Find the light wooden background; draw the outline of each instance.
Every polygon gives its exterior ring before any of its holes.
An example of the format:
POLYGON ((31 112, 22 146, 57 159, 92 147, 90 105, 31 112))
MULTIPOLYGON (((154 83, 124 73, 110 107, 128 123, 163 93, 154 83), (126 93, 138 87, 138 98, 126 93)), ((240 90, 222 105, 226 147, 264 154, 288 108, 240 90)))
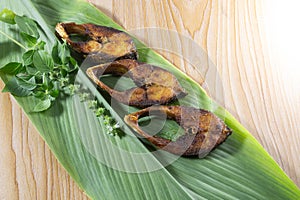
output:
MULTIPOLYGON (((287 36, 292 46, 296 41, 291 39, 292 35, 284 35, 288 32, 279 32, 277 21, 267 21, 273 19, 274 9, 282 8, 280 2, 265 0, 156 0, 136 0, 130 1, 90 0, 99 8, 123 26, 128 30, 144 27, 159 27, 171 30, 175 30, 195 41, 208 55, 217 68, 225 90, 224 98, 219 98, 215 91, 211 90, 211 95, 227 108, 257 139, 273 157, 296 184, 300 187, 300 138, 299 134, 300 124, 298 120, 300 116, 300 83, 299 79, 300 75, 298 67, 293 67, 297 58, 291 57, 292 47, 285 45, 286 42, 280 43, 280 36, 287 36)), ((86 195, 80 190, 60 165, 40 137, 38 133, 11 96, 7 94, 0 94, 0 106, 1 110, 0 119, 0 199, 87 199, 86 195)), ((201 83, 202 79, 195 75, 193 68, 175 56, 165 52, 160 52, 184 71, 190 74, 201 83)), ((208 66, 201 66, 201 70, 204 80, 210 79, 209 83, 213 86, 214 81, 211 70, 208 66)), ((287 20, 282 24, 286 28, 287 20)), ((0 82, 0 90, 4 84, 0 82)))

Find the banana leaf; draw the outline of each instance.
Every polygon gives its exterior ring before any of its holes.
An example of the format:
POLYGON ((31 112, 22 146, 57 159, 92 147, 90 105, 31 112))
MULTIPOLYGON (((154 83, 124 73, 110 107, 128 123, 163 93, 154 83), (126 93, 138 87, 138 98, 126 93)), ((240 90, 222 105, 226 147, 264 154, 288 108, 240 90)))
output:
MULTIPOLYGON (((99 93, 89 79, 80 71, 77 77, 78 81, 93 93, 95 97, 107 107, 126 132, 121 136, 112 137, 105 134, 104 123, 100 118, 96 118, 86 103, 82 103, 76 95, 71 97, 61 98, 47 112, 37 113, 31 113, 35 99, 28 97, 15 97, 18 102, 59 161, 71 176, 90 198, 95 199, 300 199, 300 190, 286 175, 278 165, 248 131, 229 113, 213 101, 199 85, 154 51, 148 48, 136 39, 135 41, 139 54, 139 60, 160 66, 172 72, 189 93, 194 94, 182 100, 181 104, 190 105, 196 102, 196 107, 207 109, 224 119, 226 124, 233 130, 233 134, 220 146, 204 158, 175 158, 170 154, 162 152, 156 155, 150 153, 149 147, 141 142, 122 121, 123 115, 136 109, 122 105, 118 107, 122 112, 115 113, 105 97, 99 93)), ((55 41, 54 27, 57 22, 66 21, 71 21, 79 23, 93 23, 121 29, 123 28, 88 2, 79 0, 71 1, 63 0, 59 1, 53 0, 1 0, 0 8, 7 8, 11 9, 20 15, 24 14, 35 19, 43 30, 42 38, 50 44, 55 41)), ((1 44, 0 61, 1 66, 9 62, 21 60, 22 50, 17 46, 1 35, 0 40, 1 44), (3 51, 7 48, 11 51, 3 51)), ((16 30, 2 23, 1 30, 19 40, 16 30)), ((7 82, 8 77, 0 73, 3 82, 7 82)))

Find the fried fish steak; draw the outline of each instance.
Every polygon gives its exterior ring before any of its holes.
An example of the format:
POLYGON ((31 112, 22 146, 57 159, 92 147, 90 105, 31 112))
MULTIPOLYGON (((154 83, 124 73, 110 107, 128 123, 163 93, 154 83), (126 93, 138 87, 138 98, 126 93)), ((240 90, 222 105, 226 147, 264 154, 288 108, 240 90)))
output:
POLYGON ((87 69, 86 73, 98 86, 109 93, 111 97, 122 103, 128 105, 142 108, 157 104, 163 105, 168 103, 176 99, 182 98, 187 95, 182 88, 179 83, 175 76, 169 72, 159 67, 154 66, 149 64, 142 63, 135 60, 129 59, 125 59, 121 60, 118 60, 111 63, 98 65, 87 69), (111 88, 102 82, 99 78, 106 74, 110 74, 118 76, 124 76, 132 79, 137 86, 127 90, 123 91, 118 91, 111 88))
POLYGON ((89 57, 96 63, 104 63, 118 59, 130 58, 131 59, 137 59, 137 53, 136 48, 132 39, 128 34, 119 30, 108 27, 91 24, 62 23, 58 23, 55 28, 56 34, 60 39, 64 39, 73 49, 79 53, 89 57), (73 36, 79 36, 84 39, 81 41, 74 41, 70 38, 73 36))
POLYGON ((141 136, 145 138, 150 142, 157 147, 174 154, 186 156, 197 156, 202 157, 206 156, 209 152, 224 141, 230 135, 232 131, 226 126, 222 120, 212 113, 208 111, 191 107, 177 106, 152 106, 131 114, 126 115, 124 119, 127 124, 131 127, 141 136), (167 116, 168 119, 173 120, 183 128, 185 134, 181 136, 175 141, 173 141, 159 137, 150 133, 146 133, 139 125, 138 120, 143 117, 148 116, 154 113, 156 115, 160 115, 167 116))

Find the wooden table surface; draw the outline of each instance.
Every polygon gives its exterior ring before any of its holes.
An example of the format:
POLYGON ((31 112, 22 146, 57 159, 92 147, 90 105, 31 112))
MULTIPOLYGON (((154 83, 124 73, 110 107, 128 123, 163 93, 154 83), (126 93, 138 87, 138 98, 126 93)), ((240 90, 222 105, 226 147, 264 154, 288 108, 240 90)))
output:
MULTIPOLYGON (((124 1, 120 0, 91 0, 97 7, 123 26, 128 30, 146 27, 158 27, 170 30, 174 30, 196 42, 207 54, 216 68, 224 88, 226 88, 223 98, 218 99, 218 94, 213 90, 209 94, 216 98, 218 102, 224 106, 251 132, 296 184, 300 187, 300 138, 299 134, 300 126, 300 82, 299 57, 297 47, 299 43, 299 35, 293 25, 297 25, 297 7, 284 1, 257 0, 143 0, 124 1)), ((1 110, 0 119, 0 154, 1 158, 0 167, 0 199, 87 199, 86 195, 81 191, 57 161, 15 101, 9 94, 0 94, 0 106, 1 110)), ((165 52, 160 52, 178 67, 190 75, 194 75, 192 67, 172 54, 165 52)), ((211 79, 211 67, 203 65, 199 67, 204 80, 213 88, 215 79, 211 79)), ((201 78, 194 77, 197 81, 202 82, 201 78)), ((4 83, 0 82, 0 90, 4 83)))

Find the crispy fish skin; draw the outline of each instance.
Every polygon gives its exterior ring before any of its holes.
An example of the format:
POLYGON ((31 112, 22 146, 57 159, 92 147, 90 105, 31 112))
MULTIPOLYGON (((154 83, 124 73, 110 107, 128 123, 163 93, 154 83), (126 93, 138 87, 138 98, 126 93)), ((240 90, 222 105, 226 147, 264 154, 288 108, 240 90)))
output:
POLYGON ((108 27, 91 24, 62 23, 58 23, 55 28, 57 36, 62 39, 66 40, 69 45, 77 52, 88 56, 93 59, 95 63, 103 63, 111 61, 118 59, 130 58, 131 59, 137 59, 137 53, 136 48, 132 39, 128 34, 119 30, 108 27), (72 41, 70 37, 73 33, 80 36, 85 36, 88 38, 87 41, 80 41, 78 42, 72 41))
POLYGON ((157 147, 174 154, 186 156, 197 156, 202 157, 206 156, 209 152, 224 141, 230 135, 232 131, 224 124, 224 122, 212 113, 208 111, 191 107, 179 106, 152 106, 131 114, 126 115, 124 118, 125 122, 131 127, 140 135, 146 139, 157 147), (155 113, 165 115, 167 116, 167 118, 175 121, 184 129, 185 133, 184 135, 180 137, 175 141, 173 141, 156 136, 153 136, 147 133, 140 128, 138 122, 139 119, 145 116, 149 116, 150 113, 155 113))
POLYGON ((151 65, 139 62, 129 59, 123 59, 107 64, 98 65, 87 69, 86 73, 99 87, 106 91, 115 99, 125 104, 142 108, 157 104, 166 104, 178 98, 181 98, 187 95, 182 88, 179 83, 175 76, 174 76, 169 72, 161 68, 151 65), (106 74, 111 74, 121 76, 123 75, 132 79, 137 86, 132 88, 125 91, 118 91, 111 88, 98 79, 99 77, 106 74))

